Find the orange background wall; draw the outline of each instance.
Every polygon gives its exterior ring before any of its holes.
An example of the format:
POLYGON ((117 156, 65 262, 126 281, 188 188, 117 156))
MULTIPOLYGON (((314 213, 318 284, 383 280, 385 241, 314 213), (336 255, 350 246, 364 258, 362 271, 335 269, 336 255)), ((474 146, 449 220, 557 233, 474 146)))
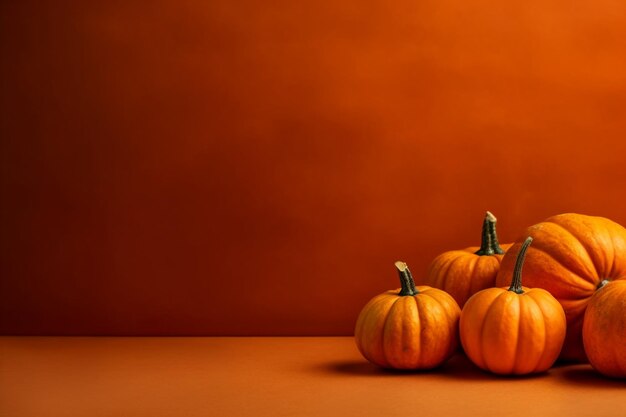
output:
POLYGON ((524 227, 557 213, 570 211, 606 216, 626 225, 626 3, 619 1, 504 2, 498 1, 241 1, 224 0, 171 2, 1 2, 1 189, 0 330, 1 334, 350 335, 358 311, 372 295, 398 286, 393 261, 406 260, 416 276, 424 273, 430 259, 443 250, 478 244, 483 213, 488 209, 498 216, 501 243, 517 238, 524 227))

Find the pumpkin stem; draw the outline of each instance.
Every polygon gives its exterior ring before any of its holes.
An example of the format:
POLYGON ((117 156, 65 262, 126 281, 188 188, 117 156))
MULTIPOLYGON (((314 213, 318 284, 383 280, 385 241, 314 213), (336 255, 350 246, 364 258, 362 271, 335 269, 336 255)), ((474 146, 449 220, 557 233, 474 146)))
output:
POLYGON ((514 269, 512 283, 508 290, 514 292, 518 294, 523 294, 521 278, 522 276, 522 269, 528 247, 529 247, 533 240, 529 235, 523 243, 518 253, 514 269))
POLYGON ((419 292, 416 288, 415 284, 409 269, 406 263, 398 260, 395 264, 396 268, 398 269, 401 283, 401 290, 399 295, 404 296, 413 296, 419 293, 419 292))
POLYGON ((474 253, 477 255, 482 256, 487 255, 504 254, 504 250, 500 247, 496 231, 496 227, 497 219, 491 212, 487 211, 485 217, 483 224, 481 246, 479 250, 474 253))

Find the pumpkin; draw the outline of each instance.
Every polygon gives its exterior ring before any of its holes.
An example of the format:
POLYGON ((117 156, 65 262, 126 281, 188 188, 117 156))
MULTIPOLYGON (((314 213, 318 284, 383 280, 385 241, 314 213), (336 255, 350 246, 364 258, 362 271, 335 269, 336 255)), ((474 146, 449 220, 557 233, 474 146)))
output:
POLYGON ((527 249, 533 239, 529 237, 520 248, 510 287, 485 289, 475 294, 467 302, 462 311, 460 321, 460 333, 461 343, 469 359, 480 368, 498 374, 514 374, 519 375, 543 372, 549 369, 557 359, 565 337, 566 327, 566 320, 564 312, 558 301, 548 291, 538 288, 530 289, 522 286, 522 268, 527 249))
MULTIPOLYGON (((604 280, 617 280, 626 278, 626 228, 606 218, 569 213, 554 216, 527 229, 526 233, 537 241, 529 250, 525 266, 525 284, 531 287, 539 287, 548 290, 561 304, 565 311, 568 325, 566 339, 561 356, 565 360, 586 361, 582 338, 582 327, 585 310, 589 300, 604 280)), ((510 254, 504 256, 496 282, 497 286, 504 286, 514 267, 515 261, 514 254, 522 242, 517 242, 510 254)))
POLYGON ((416 286, 407 265, 399 261, 395 263, 400 276, 401 288, 385 292, 371 299, 362 310, 357 319, 355 330, 355 339, 358 349, 367 360, 382 367, 400 369, 431 369, 445 362, 458 348, 458 323, 460 315, 460 308, 451 296, 440 290, 425 286, 416 286))
POLYGON ((597 371, 607 376, 626 378, 626 280, 607 282, 590 298, 585 314, 583 324, 583 344, 590 363, 597 371))
POLYGON ((426 278, 423 284, 444 290, 450 294, 458 304, 462 307, 470 296, 480 290, 494 286, 496 277, 500 267, 500 263, 506 250, 512 245, 508 244, 499 246, 496 230, 496 217, 487 210, 482 227, 482 242, 480 247, 471 247, 461 250, 456 250, 445 252, 436 257, 430 264, 426 278))

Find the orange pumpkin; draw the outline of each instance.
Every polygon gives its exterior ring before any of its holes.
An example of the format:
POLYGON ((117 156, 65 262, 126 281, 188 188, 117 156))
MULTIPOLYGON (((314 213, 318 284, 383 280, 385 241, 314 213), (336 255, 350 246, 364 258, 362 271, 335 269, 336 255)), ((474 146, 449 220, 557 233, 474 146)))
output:
POLYGON ((370 300, 360 313, 355 328, 355 338, 358 349, 367 360, 382 367, 400 369, 431 369, 445 362, 458 348, 458 325, 460 309, 454 299, 443 291, 425 286, 416 286, 408 268, 404 262, 395 262, 400 275, 401 289, 384 292, 370 300))
POLYGON ((482 229, 482 240, 481 247, 470 247, 465 249, 445 252, 436 257, 430 264, 426 278, 422 283, 448 292, 462 308, 470 296, 480 290, 494 286, 496 277, 500 267, 500 263, 506 250, 512 245, 508 244, 499 245, 496 230, 497 219, 487 210, 482 229))
POLYGON ((566 327, 566 319, 563 309, 556 299, 543 289, 522 287, 521 273, 526 251, 533 239, 529 237, 524 243, 518 253, 512 281, 509 288, 490 288, 477 293, 468 300, 462 311, 460 321, 460 334, 462 346, 470 360, 479 367, 497 374, 527 374, 547 371, 557 359, 565 337, 566 327))
MULTIPOLYGON (((537 241, 529 250, 525 266, 525 282, 527 286, 545 288, 560 302, 566 313, 568 325, 566 339, 561 356, 561 359, 585 361, 586 357, 582 341, 582 324, 587 303, 604 280, 617 280, 626 278, 626 228, 606 218, 569 213, 554 216, 527 229, 526 233, 537 241)), ((496 282, 497 287, 505 285, 514 268, 515 260, 514 254, 521 243, 517 242, 510 254, 505 255, 496 282)))
POLYGON ((626 280, 605 283, 590 299, 585 313, 583 325, 583 340, 585 351, 592 366, 602 374, 612 377, 626 378, 626 280))

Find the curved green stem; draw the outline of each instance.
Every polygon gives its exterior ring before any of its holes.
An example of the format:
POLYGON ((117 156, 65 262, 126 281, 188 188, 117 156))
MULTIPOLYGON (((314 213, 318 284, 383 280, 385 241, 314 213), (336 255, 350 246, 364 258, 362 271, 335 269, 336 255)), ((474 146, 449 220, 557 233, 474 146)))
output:
POLYGON ((415 284, 409 269, 406 263, 401 261, 396 261, 395 265, 399 272, 400 279, 401 285, 401 290, 399 295, 404 296, 412 296, 418 294, 419 292, 416 288, 415 284))
POLYGON ((528 247, 529 247, 533 240, 529 235, 523 243, 518 253, 514 269, 512 283, 508 290, 514 292, 518 294, 523 294, 522 283, 522 269, 528 247))
POLYGON ((481 246, 479 250, 474 253, 480 256, 500 254, 504 254, 504 250, 500 247, 496 231, 496 227, 497 219, 491 212, 487 211, 483 224, 481 246))

